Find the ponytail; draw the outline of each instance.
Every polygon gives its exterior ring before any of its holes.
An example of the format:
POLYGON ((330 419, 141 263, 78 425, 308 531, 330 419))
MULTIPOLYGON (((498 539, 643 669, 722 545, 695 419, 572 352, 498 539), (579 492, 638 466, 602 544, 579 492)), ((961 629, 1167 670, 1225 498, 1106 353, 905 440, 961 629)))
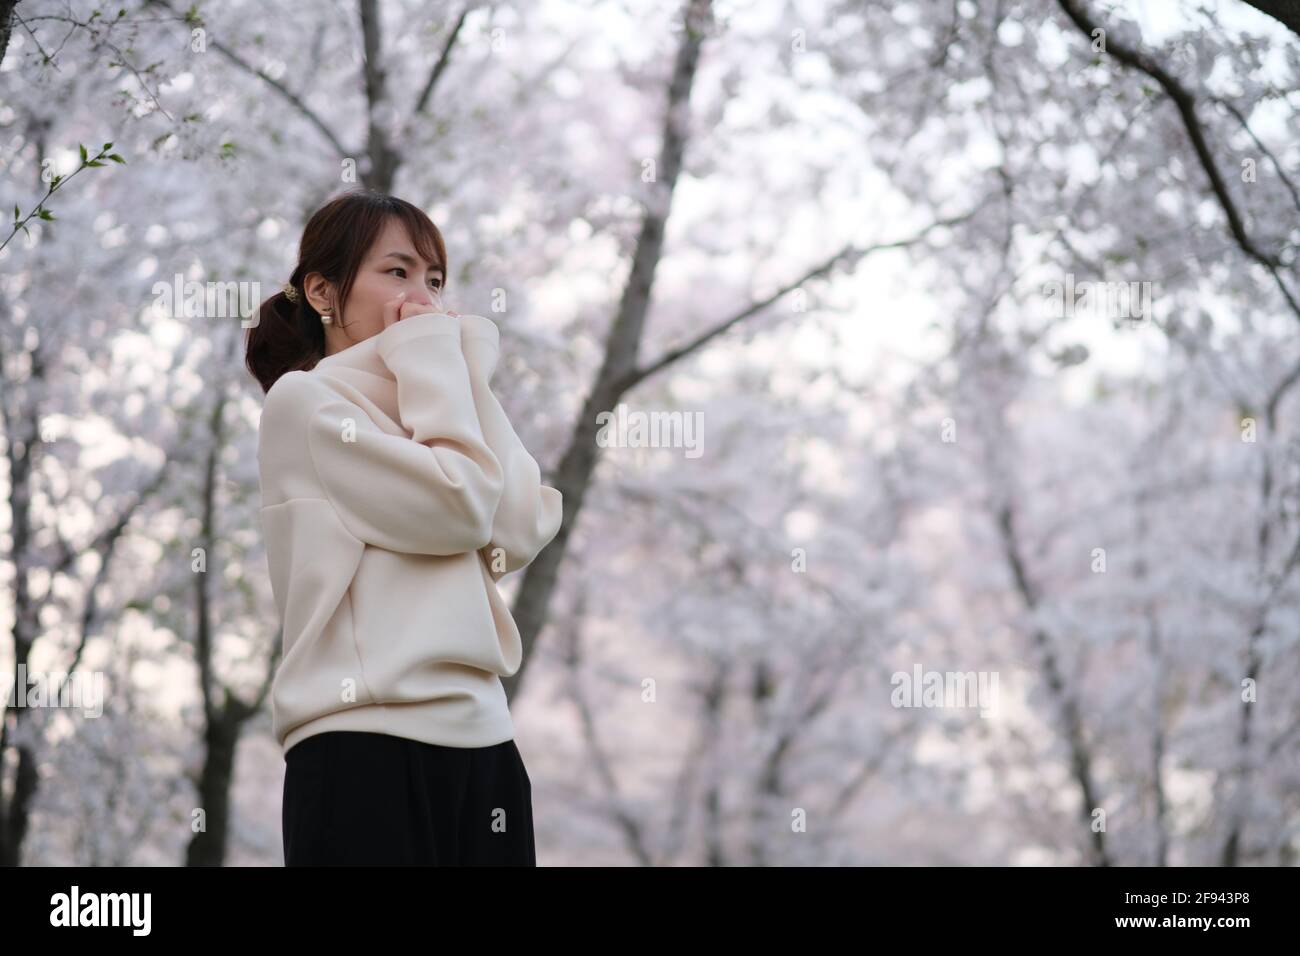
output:
POLYGON ((282 289, 263 302, 259 310, 257 323, 249 328, 246 340, 246 366, 262 387, 264 394, 287 371, 311 369, 325 355, 325 338, 320 316, 307 300, 300 285, 301 278, 296 270, 289 283, 296 291, 296 301, 292 301, 282 289))

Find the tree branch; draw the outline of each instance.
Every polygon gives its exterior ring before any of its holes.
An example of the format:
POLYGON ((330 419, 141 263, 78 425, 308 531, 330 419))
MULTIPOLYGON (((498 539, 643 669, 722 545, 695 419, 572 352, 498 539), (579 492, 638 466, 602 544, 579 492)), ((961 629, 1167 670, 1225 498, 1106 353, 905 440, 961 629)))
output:
MULTIPOLYGON (((206 41, 211 48, 216 50, 242 70, 262 80, 278 93, 320 132, 332 146, 340 157, 355 155, 357 151, 346 148, 321 117, 304 102, 301 98, 282 83, 259 69, 254 67, 238 54, 220 42, 209 37, 206 41)), ((187 24, 191 22, 187 16, 176 11, 167 0, 145 0, 146 6, 159 6, 171 13, 180 21, 187 24)))
POLYGON ((615 383, 615 392, 622 393, 648 377, 687 356, 746 319, 763 311, 788 293, 810 281, 827 275, 838 265, 851 266, 870 253, 891 249, 907 248, 920 242, 931 232, 937 228, 955 225, 972 217, 987 201, 987 197, 973 209, 959 216, 933 222, 912 237, 858 248, 848 245, 826 260, 763 299, 750 304, 744 309, 712 327, 685 344, 669 351, 656 360, 628 372, 615 383))
POLYGON ((1271 17, 1284 25, 1293 32, 1300 36, 1300 0, 1243 0, 1249 5, 1271 17))
MULTIPOLYGON (((1195 109, 1195 96, 1158 63, 1144 53, 1116 41, 1104 30, 1105 50, 1123 64, 1154 79, 1174 103, 1201 166, 1210 182, 1211 189, 1228 219, 1229 229, 1240 248, 1269 271, 1294 314, 1300 319, 1300 306, 1279 275, 1280 259, 1261 250, 1248 235, 1241 215, 1216 165, 1195 109)), ((1095 31, 1102 29, 1087 14, 1078 0, 1058 0, 1063 11, 1085 36, 1091 38, 1095 31)))

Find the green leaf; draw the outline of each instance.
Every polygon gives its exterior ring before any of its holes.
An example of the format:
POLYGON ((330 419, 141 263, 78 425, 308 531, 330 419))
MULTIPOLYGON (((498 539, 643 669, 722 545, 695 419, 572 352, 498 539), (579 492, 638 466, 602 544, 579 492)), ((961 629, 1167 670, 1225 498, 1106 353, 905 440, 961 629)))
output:
POLYGON ((105 165, 104 163, 97 160, 92 160, 84 164, 88 167, 101 167, 105 165))
POLYGON ((109 159, 120 164, 125 164, 125 160, 118 154, 114 153, 108 156, 109 159))
POLYGON ((21 216, 20 210, 18 205, 15 205, 14 210, 14 221, 20 220, 21 216))
POLYGON ((43 208, 37 213, 40 219, 48 221, 52 221, 55 219, 54 214, 43 208))
POLYGON ((83 163, 86 161, 88 154, 86 149, 84 145, 79 144, 80 159, 83 163))

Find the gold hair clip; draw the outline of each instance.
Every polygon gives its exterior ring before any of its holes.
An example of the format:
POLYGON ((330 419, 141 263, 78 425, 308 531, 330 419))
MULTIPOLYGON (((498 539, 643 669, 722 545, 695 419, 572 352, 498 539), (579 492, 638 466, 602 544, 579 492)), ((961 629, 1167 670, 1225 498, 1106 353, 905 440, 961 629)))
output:
POLYGON ((295 287, 290 283, 285 283, 282 287, 282 292, 289 301, 294 302, 298 301, 298 293, 295 287))

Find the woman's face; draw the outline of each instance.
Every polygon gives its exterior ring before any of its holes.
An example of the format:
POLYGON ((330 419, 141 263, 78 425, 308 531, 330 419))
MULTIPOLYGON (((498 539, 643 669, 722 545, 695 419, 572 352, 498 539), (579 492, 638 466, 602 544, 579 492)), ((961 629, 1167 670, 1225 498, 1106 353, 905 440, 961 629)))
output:
MULTIPOLYGON (((404 302, 430 305, 442 310, 440 291, 445 279, 441 265, 421 260, 399 219, 389 218, 358 270, 343 310, 347 325, 339 327, 335 308, 333 322, 325 325, 326 354, 333 354, 383 331, 383 306, 404 291, 404 302)), ((317 310, 330 309, 336 290, 318 274, 312 274, 304 285, 309 299, 317 310)))

